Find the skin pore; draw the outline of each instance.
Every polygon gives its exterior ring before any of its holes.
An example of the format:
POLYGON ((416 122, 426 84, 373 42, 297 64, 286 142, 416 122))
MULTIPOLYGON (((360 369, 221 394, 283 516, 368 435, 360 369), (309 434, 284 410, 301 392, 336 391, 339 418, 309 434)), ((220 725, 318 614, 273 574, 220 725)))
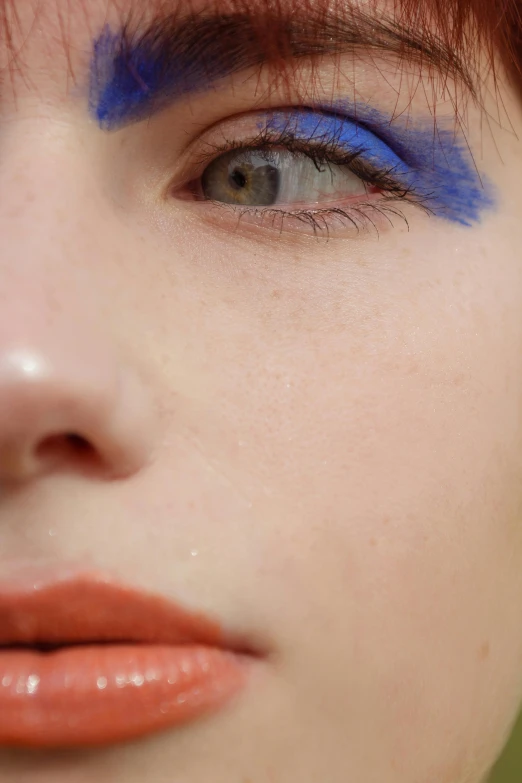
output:
MULTIPOLYGON (((0 482, 0 574, 7 574, 13 563, 90 566, 177 601, 253 638, 268 653, 248 687, 227 709, 205 720, 134 743, 94 751, 27 752, 0 747, 0 783, 347 783, 482 783, 507 738, 522 698, 522 559, 521 512, 522 287, 520 199, 522 177, 521 106, 515 91, 484 64, 474 100, 464 83, 412 58, 361 46, 295 60, 282 79, 255 60, 186 92, 160 82, 159 103, 149 103, 144 113, 99 114, 100 96, 111 82, 115 60, 104 61, 92 99, 96 44, 107 29, 118 41, 132 1, 16 0, 9 15, 11 42, 3 47, 0 111, 0 482), (288 111, 307 127, 293 145, 315 145, 318 168, 336 151, 331 166, 347 166, 337 132, 320 135, 321 122, 355 122, 357 176, 368 178, 366 195, 325 199, 311 211, 307 198, 262 212, 208 202, 198 183, 210 162, 228 149, 288 143, 288 111), (392 185, 398 166, 373 171, 384 145, 413 175, 392 185), (74 431, 89 445, 87 461, 65 440, 74 431), (445 193, 463 187, 457 206, 445 193), (437 179, 424 184, 436 161, 437 179)), ((206 10, 180 1, 179 15, 206 10)), ((387 10, 380 3, 369 9, 376 18, 387 10)))

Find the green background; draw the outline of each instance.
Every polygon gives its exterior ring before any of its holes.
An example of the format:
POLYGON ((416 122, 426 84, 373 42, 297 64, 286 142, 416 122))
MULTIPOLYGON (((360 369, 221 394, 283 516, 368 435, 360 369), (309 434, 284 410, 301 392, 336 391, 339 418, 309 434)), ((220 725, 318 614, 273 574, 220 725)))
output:
POLYGON ((490 783, 522 783, 522 714, 503 755, 497 764, 490 778, 490 783))

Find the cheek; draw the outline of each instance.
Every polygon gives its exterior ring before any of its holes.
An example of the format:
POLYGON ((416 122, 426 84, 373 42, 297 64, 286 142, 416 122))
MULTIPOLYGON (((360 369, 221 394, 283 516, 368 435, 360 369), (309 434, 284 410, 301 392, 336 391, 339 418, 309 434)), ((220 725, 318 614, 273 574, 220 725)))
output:
MULTIPOLYGON (((224 414, 242 446, 240 472, 252 486, 265 488, 254 495, 264 521, 251 562, 268 568, 271 577, 261 584, 264 604, 276 607, 272 620, 287 655, 288 677, 293 680, 303 716, 323 716, 341 744, 350 735, 352 759, 372 753, 376 740, 399 779, 417 779, 430 768, 433 780, 450 781, 485 770, 500 748, 521 695, 522 629, 518 618, 522 591, 522 547, 520 536, 522 434, 518 423, 522 386, 522 326, 517 312, 522 290, 512 257, 494 279, 473 260, 459 260, 459 274, 440 268, 436 282, 415 281, 415 289, 381 301, 381 318, 353 318, 348 329, 337 315, 325 329, 303 328, 302 315, 272 331, 270 344, 242 354, 234 384, 224 381, 222 398, 235 401, 224 414)), ((381 779, 391 779, 385 765, 381 779)))
MULTIPOLYGON (((208 564, 227 586, 240 620, 267 629, 281 651, 281 673, 289 700, 288 727, 299 717, 294 741, 308 735, 320 759, 336 753, 348 774, 371 768, 377 778, 391 782, 478 779, 499 750, 522 693, 522 634, 518 614, 522 597, 521 482, 519 409, 522 396, 522 319, 518 316, 522 289, 517 260, 506 253, 493 268, 496 251, 479 232, 474 244, 448 254, 449 228, 438 246, 430 235, 431 256, 415 247, 368 264, 285 269, 269 259, 253 258, 251 266, 269 271, 249 274, 249 259, 241 258, 241 273, 215 275, 201 286, 207 267, 179 267, 175 282, 164 280, 149 320, 162 328, 152 335, 164 381, 165 441, 174 444, 163 456, 162 479, 157 479, 158 519, 189 519, 191 540, 203 543, 199 575, 208 564), (204 560, 203 550, 216 553, 216 560, 204 560), (349 753, 338 756, 349 740, 349 753)), ((183 522, 175 529, 159 521, 157 533, 164 542, 184 537, 183 522)), ((209 581, 209 605, 216 601, 209 581)))

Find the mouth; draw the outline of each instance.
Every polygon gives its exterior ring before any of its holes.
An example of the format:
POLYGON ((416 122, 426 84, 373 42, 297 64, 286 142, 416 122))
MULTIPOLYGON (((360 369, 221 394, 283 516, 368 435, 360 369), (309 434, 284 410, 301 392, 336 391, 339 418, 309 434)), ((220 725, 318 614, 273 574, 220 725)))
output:
POLYGON ((132 740, 188 723, 225 707, 247 684, 254 659, 260 657, 244 640, 224 634, 218 623, 202 615, 191 613, 162 597, 144 593, 97 575, 87 574, 67 577, 59 581, 28 582, 24 585, 0 585, 0 746, 50 749, 109 745, 132 740))

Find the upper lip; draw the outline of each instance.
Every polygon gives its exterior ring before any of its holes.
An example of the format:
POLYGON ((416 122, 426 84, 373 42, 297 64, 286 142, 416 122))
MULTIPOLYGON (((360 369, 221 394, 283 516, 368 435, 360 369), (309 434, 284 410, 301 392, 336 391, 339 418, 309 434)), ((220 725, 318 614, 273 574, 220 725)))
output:
POLYGON ((141 591, 100 574, 81 573, 67 575, 58 580, 51 578, 26 578, 22 581, 0 583, 0 646, 60 646, 91 643, 130 643, 170 645, 197 644, 226 648, 239 652, 252 652, 244 639, 224 633, 219 623, 203 615, 185 610, 165 597, 141 591))

